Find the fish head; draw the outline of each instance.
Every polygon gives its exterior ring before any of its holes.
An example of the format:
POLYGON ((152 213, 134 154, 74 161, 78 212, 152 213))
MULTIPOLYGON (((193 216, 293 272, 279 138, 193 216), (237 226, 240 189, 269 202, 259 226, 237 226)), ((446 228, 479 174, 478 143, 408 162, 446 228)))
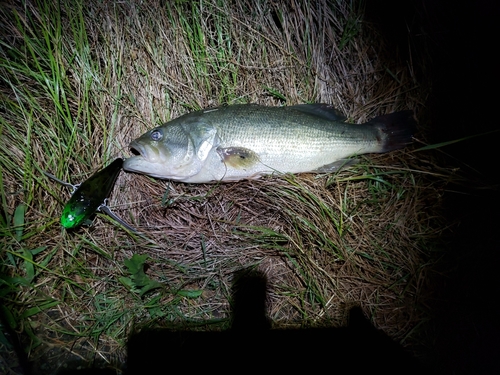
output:
POLYGON ((216 141, 216 129, 191 122, 177 123, 171 123, 152 129, 130 143, 130 149, 133 155, 124 161, 123 167, 125 171, 138 173, 161 179, 184 180, 199 173, 210 152, 214 149, 216 141))

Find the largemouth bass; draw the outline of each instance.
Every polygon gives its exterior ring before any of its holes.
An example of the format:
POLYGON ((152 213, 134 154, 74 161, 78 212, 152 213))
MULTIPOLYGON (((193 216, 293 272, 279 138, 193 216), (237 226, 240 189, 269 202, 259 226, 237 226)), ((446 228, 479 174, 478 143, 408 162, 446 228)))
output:
POLYGON ((326 104, 307 104, 284 107, 271 107, 252 104, 223 106, 189 113, 151 130, 130 143, 130 149, 134 155, 124 161, 123 167, 125 171, 140 173, 157 178, 174 180, 191 183, 203 183, 217 181, 232 181, 257 178, 265 174, 278 173, 326 172, 335 170, 349 162, 344 158, 367 153, 383 153, 401 148, 410 143, 416 126, 412 111, 403 111, 377 117, 364 124, 348 124, 343 114, 326 104))

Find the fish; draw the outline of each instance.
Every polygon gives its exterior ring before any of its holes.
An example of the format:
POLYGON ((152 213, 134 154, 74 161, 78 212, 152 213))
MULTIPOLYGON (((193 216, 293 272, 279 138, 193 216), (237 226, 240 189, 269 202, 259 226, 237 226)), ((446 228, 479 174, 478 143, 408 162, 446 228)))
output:
POLYGON ((63 209, 60 221, 62 226, 67 229, 73 229, 78 227, 91 217, 96 212, 100 206, 104 205, 106 198, 108 198, 113 188, 117 178, 122 168, 123 162, 123 158, 117 158, 106 167, 96 172, 90 177, 78 186, 63 209))
POLYGON ((188 113, 150 130, 131 142, 129 146, 132 155, 124 160, 123 167, 124 171, 148 175, 155 178, 172 180, 188 183, 202 183, 234 181, 245 179, 255 179, 267 174, 331 172, 351 163, 347 158, 368 153, 384 153, 402 148, 411 143, 417 125, 411 110, 396 112, 376 117, 364 124, 346 123, 347 116, 328 104, 318 103, 277 107, 252 104, 227 105, 188 113))

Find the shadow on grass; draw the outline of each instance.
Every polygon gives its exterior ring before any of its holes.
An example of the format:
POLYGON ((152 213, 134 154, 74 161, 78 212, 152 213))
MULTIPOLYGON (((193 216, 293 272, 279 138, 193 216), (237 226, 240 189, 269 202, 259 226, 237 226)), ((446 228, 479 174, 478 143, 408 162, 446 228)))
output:
MULTIPOLYGON (((351 373, 374 373, 378 371, 385 374, 422 374, 423 369, 420 363, 401 347, 380 331, 374 328, 364 316, 360 308, 353 308, 350 312, 348 327, 281 330, 270 330, 271 324, 265 313, 267 282, 266 277, 258 271, 241 270, 237 273, 233 287, 233 313, 231 329, 221 332, 182 331, 168 329, 144 330, 130 338, 128 344, 128 358, 121 373, 125 375, 140 374, 167 373, 181 370, 190 373, 215 371, 219 374, 245 371, 290 373, 318 371, 334 372, 347 370, 351 373)), ((86 363, 71 360, 63 364, 65 369, 54 372, 59 375, 77 375, 94 374, 110 375, 119 374, 116 370, 108 368, 88 368, 86 363)), ((39 374, 45 372, 32 367, 25 355, 20 361, 19 374, 39 374)))
POLYGON ((254 271, 242 271, 237 276, 233 288, 234 298, 233 321, 232 328, 224 332, 205 332, 158 330, 143 331, 131 337, 128 344, 128 361, 125 374, 140 374, 170 371, 179 366, 189 372, 213 370, 219 373, 233 373, 243 371, 257 372, 266 371, 289 372, 326 370, 330 372, 348 368, 351 373, 382 370, 384 374, 393 373, 404 374, 423 373, 419 363, 388 337, 373 327, 358 308, 351 309, 349 324, 347 328, 331 328, 292 330, 270 330, 270 323, 265 314, 266 282, 264 275, 254 271))

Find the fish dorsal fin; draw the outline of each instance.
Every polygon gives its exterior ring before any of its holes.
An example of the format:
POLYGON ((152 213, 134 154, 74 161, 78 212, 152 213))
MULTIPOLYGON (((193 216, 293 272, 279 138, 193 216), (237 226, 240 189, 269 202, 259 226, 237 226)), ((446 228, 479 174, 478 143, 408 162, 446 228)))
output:
POLYGON ((304 113, 322 118, 327 120, 334 121, 344 121, 348 118, 339 110, 330 105, 322 103, 318 103, 314 104, 303 104, 286 107, 287 108, 299 111, 304 113))

